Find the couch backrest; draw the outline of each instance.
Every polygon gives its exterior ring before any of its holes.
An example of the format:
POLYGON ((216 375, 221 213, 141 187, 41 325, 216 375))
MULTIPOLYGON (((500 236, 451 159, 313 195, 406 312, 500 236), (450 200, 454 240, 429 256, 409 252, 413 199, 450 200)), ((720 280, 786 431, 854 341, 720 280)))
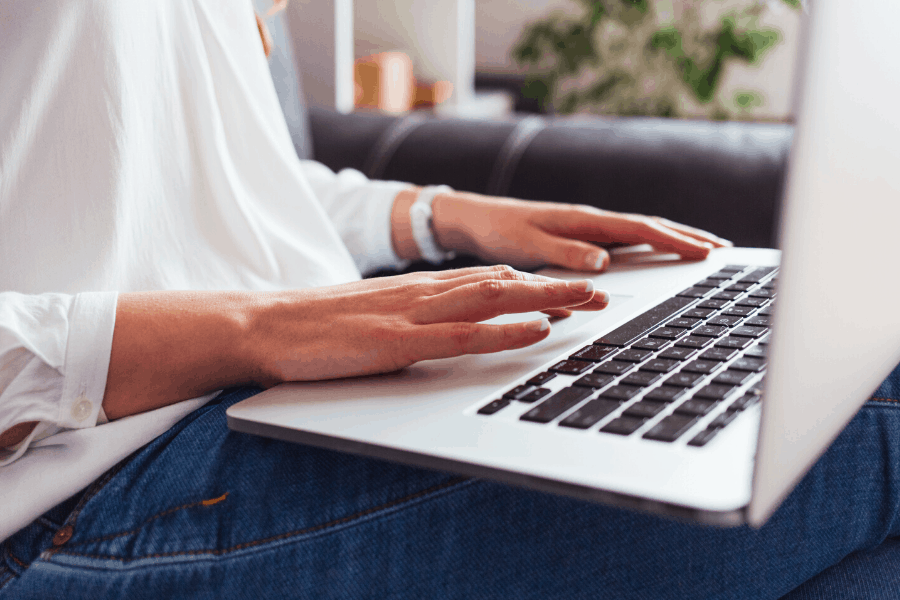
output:
MULTIPOLYGON (((300 76, 297 70, 289 32, 286 11, 283 11, 265 21, 275 44, 269 58, 269 67, 298 157, 306 159, 312 157, 312 147, 310 135, 307 110, 301 88, 300 76)), ((262 16, 272 7, 272 0, 254 0, 256 11, 262 16)))

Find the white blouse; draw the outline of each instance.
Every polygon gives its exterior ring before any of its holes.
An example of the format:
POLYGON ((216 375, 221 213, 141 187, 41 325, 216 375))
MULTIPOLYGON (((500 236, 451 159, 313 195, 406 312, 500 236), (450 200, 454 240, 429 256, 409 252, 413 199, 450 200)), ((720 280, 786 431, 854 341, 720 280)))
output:
POLYGON ((105 471, 210 399, 211 395, 97 426, 112 342, 117 292, 145 290, 266 290, 328 285, 359 279, 361 271, 400 264, 390 244, 390 211, 395 196, 408 184, 370 181, 351 169, 335 174, 322 164, 297 159, 269 74, 250 0, 155 0, 149 3, 114 0, 3 0, 0 4, 0 433, 21 422, 41 422, 26 442, 0 456, 0 541, 92 482, 105 471))

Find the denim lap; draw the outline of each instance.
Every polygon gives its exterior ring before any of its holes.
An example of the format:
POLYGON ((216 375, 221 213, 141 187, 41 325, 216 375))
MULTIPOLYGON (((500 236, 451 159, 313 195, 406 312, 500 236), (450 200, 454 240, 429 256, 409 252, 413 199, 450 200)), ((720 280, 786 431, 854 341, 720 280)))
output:
MULTIPOLYGON (((37 598, 52 590, 61 597, 199 597, 420 598, 778 598, 855 550, 877 547, 886 537, 898 536, 899 479, 884 475, 900 468, 900 406, 877 401, 866 405, 763 529, 719 529, 678 522, 482 481, 231 432, 225 427, 225 407, 255 392, 241 388, 190 415, 138 453, 99 490, 89 492, 73 522, 73 536, 53 554, 36 557, 50 546, 48 525, 36 536, 37 524, 15 536, 6 546, 5 564, 14 575, 0 590, 0 597, 37 598), (8 556, 15 553, 31 564, 25 569, 8 556)), ((900 368, 881 389, 900 390, 900 368)), ((6 576, 0 565, 0 586, 6 576)))

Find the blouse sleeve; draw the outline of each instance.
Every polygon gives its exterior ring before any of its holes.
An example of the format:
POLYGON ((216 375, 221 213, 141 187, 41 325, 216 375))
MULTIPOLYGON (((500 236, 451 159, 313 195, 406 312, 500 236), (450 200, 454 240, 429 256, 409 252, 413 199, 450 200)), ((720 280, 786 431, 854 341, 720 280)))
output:
POLYGON ((0 449, 0 467, 12 462, 22 455, 32 441, 61 429, 74 429, 91 427, 97 424, 105 388, 112 343, 117 297, 116 292, 93 292, 74 295, 58 294, 26 295, 14 292, 1 292, 0 297, 0 433, 24 422, 39 422, 38 427, 22 442, 12 448, 0 449))
POLYGON ((369 180, 361 172, 351 169, 345 169, 336 174, 323 164, 309 160, 302 160, 301 165, 303 172, 352 256, 361 273, 366 274, 384 268, 402 269, 410 263, 396 256, 391 241, 391 212, 394 200, 398 193, 411 187, 409 183, 369 180))

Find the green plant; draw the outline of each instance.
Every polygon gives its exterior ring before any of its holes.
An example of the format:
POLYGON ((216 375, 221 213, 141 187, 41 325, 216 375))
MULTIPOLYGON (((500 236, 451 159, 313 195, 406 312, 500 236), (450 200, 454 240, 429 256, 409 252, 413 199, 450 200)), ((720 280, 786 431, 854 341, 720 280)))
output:
MULTIPOLYGON (((582 7, 581 15, 554 14, 527 27, 513 51, 514 59, 529 70, 522 93, 537 100, 544 109, 566 114, 586 109, 609 114, 675 116, 681 115, 685 94, 715 118, 729 118, 735 115, 717 94, 726 65, 733 60, 754 64, 782 38, 777 30, 759 27, 759 17, 770 7, 761 0, 742 0, 728 3, 724 13, 710 25, 703 12, 717 2, 722 7, 724 0, 675 0, 681 12, 675 20, 672 0, 576 0, 582 7)), ((764 102, 757 92, 745 92, 732 99, 733 108, 741 116, 764 102)), ((779 0, 794 9, 800 8, 800 0, 779 0)))

